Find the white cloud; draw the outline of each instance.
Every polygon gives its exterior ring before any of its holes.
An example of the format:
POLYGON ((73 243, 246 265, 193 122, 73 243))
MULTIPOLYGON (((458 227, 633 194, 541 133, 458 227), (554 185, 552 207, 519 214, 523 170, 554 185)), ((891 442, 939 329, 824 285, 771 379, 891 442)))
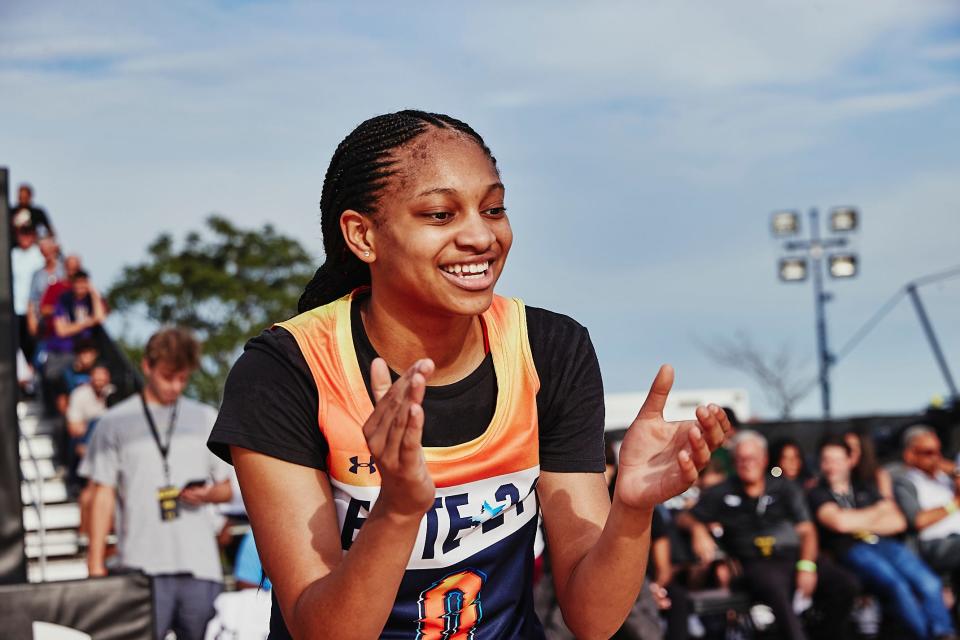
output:
POLYGON ((479 60, 494 60, 503 68, 546 74, 555 85, 572 93, 599 87, 607 95, 695 94, 704 91, 731 90, 762 86, 793 86, 835 78, 845 72, 848 64, 894 34, 908 42, 931 24, 958 16, 956 4, 944 1, 919 3, 902 0, 882 0, 868 3, 762 2, 667 2, 645 3, 617 2, 598 4, 552 3, 548 11, 541 5, 523 5, 501 12, 478 11, 463 41, 479 60))

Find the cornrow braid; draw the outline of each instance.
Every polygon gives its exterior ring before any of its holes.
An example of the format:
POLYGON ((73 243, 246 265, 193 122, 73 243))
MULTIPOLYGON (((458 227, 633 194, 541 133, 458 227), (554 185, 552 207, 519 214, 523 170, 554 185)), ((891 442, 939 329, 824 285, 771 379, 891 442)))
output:
POLYGON ((393 152, 426 132, 429 128, 452 129, 464 134, 476 142, 490 159, 496 170, 496 161, 483 139, 466 123, 446 115, 414 110, 406 110, 371 118, 358 125, 336 148, 326 172, 320 200, 321 230, 324 244, 325 260, 306 287, 299 300, 297 311, 301 313, 336 300, 358 287, 371 284, 369 266, 355 256, 347 246, 340 227, 340 216, 346 210, 351 209, 368 216, 376 215, 380 194, 390 177, 396 173, 393 152))

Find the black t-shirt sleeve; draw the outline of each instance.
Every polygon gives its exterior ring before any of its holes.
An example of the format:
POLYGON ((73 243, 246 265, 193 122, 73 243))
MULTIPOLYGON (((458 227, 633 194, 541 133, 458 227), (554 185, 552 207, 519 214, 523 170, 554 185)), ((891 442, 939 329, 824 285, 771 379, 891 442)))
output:
POLYGON ((604 441, 604 401, 602 380, 598 360, 587 330, 575 321, 567 316, 528 306, 526 310, 529 340, 535 366, 540 382, 537 404, 539 420, 540 462, 542 470, 552 472, 603 472, 605 468, 604 441))
POLYGON ((253 450, 295 464, 325 470, 328 447, 318 427, 318 392, 311 373, 292 335, 282 328, 276 327, 265 331, 248 342, 243 353, 231 370, 226 381, 221 409, 208 442, 209 449, 223 459, 231 463, 229 446, 234 445, 253 450))

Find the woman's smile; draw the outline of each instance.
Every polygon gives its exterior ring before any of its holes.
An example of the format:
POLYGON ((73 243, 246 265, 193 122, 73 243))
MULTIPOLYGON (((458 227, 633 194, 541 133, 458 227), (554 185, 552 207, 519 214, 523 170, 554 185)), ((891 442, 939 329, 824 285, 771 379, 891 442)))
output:
POLYGON ((492 287, 496 281, 492 260, 486 259, 478 262, 466 262, 443 265, 440 270, 449 282, 456 286, 469 291, 480 291, 492 287))

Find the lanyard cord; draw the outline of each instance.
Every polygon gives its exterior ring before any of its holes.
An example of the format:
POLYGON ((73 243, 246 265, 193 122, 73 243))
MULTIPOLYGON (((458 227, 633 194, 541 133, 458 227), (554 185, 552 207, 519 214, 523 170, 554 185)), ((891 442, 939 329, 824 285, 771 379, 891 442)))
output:
POLYGON ((140 396, 145 417, 152 435, 160 453, 163 465, 166 484, 169 485, 170 481, 168 458, 169 450, 172 443, 172 439, 177 417, 179 398, 174 404, 170 415, 167 432, 167 442, 165 446, 162 442, 151 412, 150 411, 144 394, 141 391, 140 396))
POLYGON ((852 485, 848 493, 841 493, 831 490, 830 493, 841 508, 848 509, 856 509, 856 498, 852 485))

